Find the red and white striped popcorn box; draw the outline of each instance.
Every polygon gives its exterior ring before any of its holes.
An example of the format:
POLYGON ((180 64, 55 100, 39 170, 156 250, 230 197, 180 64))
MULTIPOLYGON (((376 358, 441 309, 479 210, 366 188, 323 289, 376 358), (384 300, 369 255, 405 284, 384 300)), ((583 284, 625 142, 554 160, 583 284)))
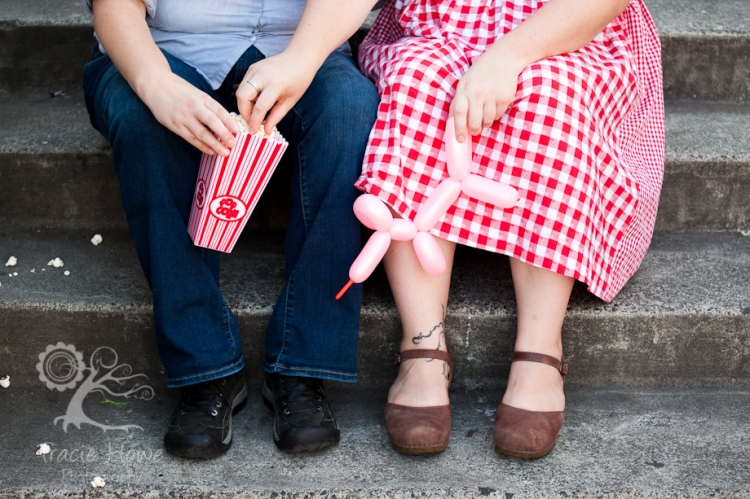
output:
POLYGON ((271 137, 242 132, 236 134, 236 145, 232 148, 229 157, 203 155, 202 158, 188 226, 188 231, 195 245, 202 247, 229 253, 233 248, 278 164, 289 143, 275 130, 271 137))

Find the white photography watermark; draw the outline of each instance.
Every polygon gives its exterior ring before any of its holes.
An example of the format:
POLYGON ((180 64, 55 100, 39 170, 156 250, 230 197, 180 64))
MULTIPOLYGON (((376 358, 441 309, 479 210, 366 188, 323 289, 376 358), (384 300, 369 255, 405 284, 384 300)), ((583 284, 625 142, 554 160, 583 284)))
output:
POLYGON ((107 347, 99 347, 92 354, 87 365, 83 359, 83 353, 76 350, 74 345, 67 345, 61 341, 54 345, 48 345, 43 353, 39 353, 39 362, 36 367, 39 372, 39 378, 50 389, 55 389, 61 392, 74 389, 80 383, 69 403, 65 415, 55 418, 54 425, 61 421, 63 429, 67 434, 67 427, 72 424, 80 430, 83 423, 106 430, 123 430, 127 432, 131 429, 143 429, 137 425, 109 425, 100 423, 87 416, 83 410, 83 401, 90 393, 98 393, 118 398, 137 398, 148 401, 155 395, 152 387, 137 382, 129 389, 115 391, 131 380, 148 377, 143 374, 132 374, 132 367, 128 364, 118 364, 118 356, 114 349, 107 347))

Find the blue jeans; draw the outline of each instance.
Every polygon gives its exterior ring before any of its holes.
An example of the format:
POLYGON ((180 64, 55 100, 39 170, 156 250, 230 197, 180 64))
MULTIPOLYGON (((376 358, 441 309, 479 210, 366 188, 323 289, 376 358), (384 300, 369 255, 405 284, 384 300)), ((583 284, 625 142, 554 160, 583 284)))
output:
MULTIPOLYGON (((360 171, 368 136, 376 115, 378 96, 373 84, 363 77, 350 58, 336 51, 326 60, 303 97, 277 126, 290 145, 285 155, 294 157, 290 215, 286 238, 284 286, 272 313, 265 339, 264 371, 342 381, 356 381, 356 372, 361 286, 354 287, 338 302, 332 298, 348 277, 348 268, 360 249, 360 228, 351 207, 358 194, 353 184, 360 171)), ((201 154, 198 150, 160 124, 120 74, 108 56, 95 52, 95 59, 86 65, 84 73, 84 94, 92 125, 110 142, 124 209, 135 243, 135 249, 153 294, 155 332, 160 357, 168 372, 168 387, 179 387, 230 375, 245 367, 238 324, 219 290, 219 253, 194 246, 186 230, 201 154)), ((248 67, 265 56, 252 46, 239 60, 216 92, 194 68, 165 52, 173 72, 230 109, 235 107, 234 85, 240 83, 248 67)))

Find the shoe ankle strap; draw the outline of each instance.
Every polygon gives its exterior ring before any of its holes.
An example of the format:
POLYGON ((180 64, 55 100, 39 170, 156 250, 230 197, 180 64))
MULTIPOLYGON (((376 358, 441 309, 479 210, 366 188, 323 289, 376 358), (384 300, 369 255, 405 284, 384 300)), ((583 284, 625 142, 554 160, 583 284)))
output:
POLYGON ((449 383, 451 383, 453 379, 453 374, 454 370, 450 353, 439 350, 425 349, 414 349, 412 350, 408 350, 395 354, 395 364, 398 365, 407 360, 422 358, 442 360, 447 363, 450 371, 449 374, 449 383))
POLYGON ((529 352, 514 352, 512 357, 511 362, 521 361, 536 362, 548 365, 558 370, 563 377, 568 373, 568 364, 564 362, 564 356, 562 360, 548 355, 529 352))
POLYGON ((419 358, 429 358, 446 361, 450 364, 452 361, 450 354, 441 350, 425 349, 415 349, 403 351, 395 355, 395 364, 397 365, 404 361, 419 358))

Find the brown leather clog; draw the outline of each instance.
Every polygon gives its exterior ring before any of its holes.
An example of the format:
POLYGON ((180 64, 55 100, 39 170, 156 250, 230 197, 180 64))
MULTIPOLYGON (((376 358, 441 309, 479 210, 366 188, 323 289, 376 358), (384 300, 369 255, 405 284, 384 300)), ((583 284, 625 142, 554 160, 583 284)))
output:
MULTIPOLYGON (((413 407, 387 403, 385 407, 385 423, 394 449, 404 454, 430 454, 443 451, 447 446, 449 441, 452 421, 451 405, 422 407, 413 407)), ((450 370, 448 382, 452 382, 453 372, 452 360, 449 353, 437 350, 429 350, 415 349, 402 352, 396 356, 396 365, 403 361, 418 358, 431 358, 447 362, 450 370)))
MULTIPOLYGON (((539 411, 530 411, 509 406, 501 403, 497 410, 493 434, 495 449, 500 453, 512 456, 530 459, 542 457, 549 453, 553 448, 564 420, 564 411, 558 411, 543 412, 539 411)), ((568 365, 560 360, 548 355, 526 352, 515 352, 511 362, 519 361, 540 362, 551 366, 558 370, 562 376, 567 375, 568 365)))

